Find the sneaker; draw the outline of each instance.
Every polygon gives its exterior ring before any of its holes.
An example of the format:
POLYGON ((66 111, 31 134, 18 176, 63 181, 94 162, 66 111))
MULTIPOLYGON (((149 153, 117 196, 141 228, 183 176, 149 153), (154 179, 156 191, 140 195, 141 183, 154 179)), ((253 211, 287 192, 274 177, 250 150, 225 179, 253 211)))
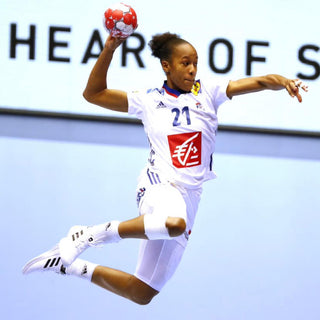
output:
MULTIPOLYGON (((65 265, 69 265, 86 249, 91 246, 101 246, 103 242, 95 239, 93 232, 92 227, 85 226, 81 226, 77 225, 79 226, 74 226, 69 230, 68 235, 60 240, 59 244, 59 248, 61 255, 62 260, 65 265)), ((109 227, 107 225, 106 229, 109 227)))
POLYGON ((59 249, 61 258, 64 265, 68 266, 85 250, 89 247, 100 247, 106 243, 113 243, 122 240, 118 233, 118 226, 120 222, 116 221, 106 223, 102 224, 88 227, 89 226, 75 226, 70 229, 67 236, 61 239, 59 243, 59 249))
POLYGON ((47 251, 40 255, 27 262, 27 263, 23 268, 22 273, 24 274, 28 274, 37 271, 53 271, 57 273, 64 274, 65 276, 66 272, 66 269, 63 264, 60 255, 59 251, 59 247, 57 244, 55 247, 48 251, 47 251))

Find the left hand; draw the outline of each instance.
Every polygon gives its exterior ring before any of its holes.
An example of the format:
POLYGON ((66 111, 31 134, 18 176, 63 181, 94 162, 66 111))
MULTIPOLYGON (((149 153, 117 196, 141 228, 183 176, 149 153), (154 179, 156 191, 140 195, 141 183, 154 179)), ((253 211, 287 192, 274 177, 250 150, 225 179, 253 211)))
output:
POLYGON ((285 87, 291 97, 297 97, 298 101, 301 102, 302 102, 302 97, 299 90, 300 88, 306 92, 308 92, 308 86, 305 84, 299 79, 295 79, 293 80, 288 80, 288 81, 285 87))
POLYGON ((114 37, 111 35, 109 35, 105 43, 105 47, 113 52, 127 39, 125 38, 114 37))

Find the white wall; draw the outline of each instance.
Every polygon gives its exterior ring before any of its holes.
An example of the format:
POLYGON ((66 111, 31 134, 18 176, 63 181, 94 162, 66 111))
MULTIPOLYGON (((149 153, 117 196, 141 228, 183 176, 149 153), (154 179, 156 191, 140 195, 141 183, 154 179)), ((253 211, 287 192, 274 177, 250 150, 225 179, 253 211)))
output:
MULTIPOLYGON (((319 5, 317 0, 307 0, 302 3, 297 0, 276 0, 259 2, 251 0, 208 1, 163 0, 159 2, 140 0, 129 1, 137 12, 139 25, 136 36, 129 38, 126 47, 122 46, 115 55, 110 71, 109 87, 127 90, 162 86, 164 77, 159 62, 151 55, 147 44, 153 34, 169 31, 177 33, 195 45, 199 55, 199 78, 208 77, 223 77, 233 79, 270 73, 279 73, 291 78, 301 77, 310 85, 310 93, 304 95, 304 102, 302 106, 288 97, 285 92, 274 94, 266 93, 258 103, 254 97, 246 97, 236 100, 219 114, 221 124, 320 132, 318 103, 319 99, 320 53, 318 34, 318 19, 319 5), (136 55, 127 51, 136 49, 136 55), (127 61, 122 62, 123 55, 127 61)), ((81 96, 88 76, 107 34, 102 25, 102 17, 104 12, 113 1, 97 0, 93 2, 84 0, 70 1, 28 0, 27 4, 22 0, 1 0, 0 23, 0 82, 5 84, 6 90, 0 90, 0 108, 26 109, 57 112, 105 115, 101 110, 90 108, 81 96), (84 58, 89 51, 89 59, 84 58)))

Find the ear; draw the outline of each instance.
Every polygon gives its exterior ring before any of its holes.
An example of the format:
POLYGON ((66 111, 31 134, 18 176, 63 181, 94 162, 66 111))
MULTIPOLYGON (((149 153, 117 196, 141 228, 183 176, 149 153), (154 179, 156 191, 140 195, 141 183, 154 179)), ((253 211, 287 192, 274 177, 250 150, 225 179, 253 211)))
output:
POLYGON ((168 74, 170 70, 170 66, 168 61, 164 60, 162 60, 161 63, 163 71, 167 74, 167 72, 168 74))

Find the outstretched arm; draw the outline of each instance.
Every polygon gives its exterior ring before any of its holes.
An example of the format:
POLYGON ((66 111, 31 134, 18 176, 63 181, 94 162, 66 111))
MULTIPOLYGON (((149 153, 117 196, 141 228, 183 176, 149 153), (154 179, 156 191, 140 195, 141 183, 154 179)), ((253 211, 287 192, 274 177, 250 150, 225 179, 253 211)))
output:
POLYGON ((121 45, 124 40, 122 39, 116 38, 109 36, 102 51, 91 72, 88 80, 87 85, 83 93, 84 98, 89 102, 108 109, 116 111, 124 112, 128 112, 128 106, 127 93, 123 91, 119 90, 109 89, 107 87, 107 75, 110 64, 115 50, 121 45))
POLYGON ((266 76, 246 78, 234 81, 230 81, 227 90, 227 94, 230 99, 234 96, 249 93, 256 92, 269 89, 270 90, 277 90, 286 89, 290 96, 297 97, 298 101, 302 103, 302 98, 299 90, 300 86, 304 91, 308 91, 308 87, 302 83, 299 79, 288 79, 282 76, 276 74, 266 75, 266 76))

